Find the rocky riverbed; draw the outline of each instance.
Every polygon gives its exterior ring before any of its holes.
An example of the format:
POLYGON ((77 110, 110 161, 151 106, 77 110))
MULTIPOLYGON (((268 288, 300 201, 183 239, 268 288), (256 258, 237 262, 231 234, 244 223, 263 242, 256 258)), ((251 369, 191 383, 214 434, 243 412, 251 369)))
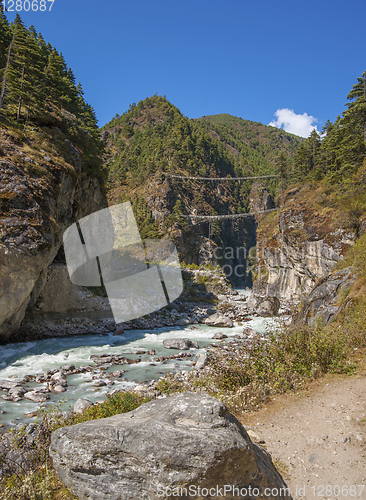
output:
POLYGON ((1 405, 0 423, 6 427, 30 421, 41 405, 57 404, 61 399, 67 399, 62 408, 72 407, 79 398, 88 398, 93 404, 104 399, 109 391, 137 388, 151 397, 155 397, 154 384, 160 378, 168 374, 180 373, 182 377, 196 366, 205 366, 205 353, 207 348, 218 342, 224 343, 237 341, 243 335, 244 327, 265 333, 264 318, 247 316, 246 303, 249 292, 234 291, 229 295, 224 295, 226 300, 214 305, 202 303, 181 306, 190 310, 186 326, 180 325, 182 319, 186 319, 175 307, 164 314, 168 327, 153 329, 149 318, 140 320, 147 328, 134 329, 126 325, 104 335, 61 337, 8 345, 1 347, 2 368, 0 372, 1 405))

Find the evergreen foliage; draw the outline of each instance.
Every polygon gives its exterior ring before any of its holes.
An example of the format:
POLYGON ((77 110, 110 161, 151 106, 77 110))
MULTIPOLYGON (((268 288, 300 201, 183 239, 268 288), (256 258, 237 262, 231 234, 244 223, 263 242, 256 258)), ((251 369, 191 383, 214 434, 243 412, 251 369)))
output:
POLYGON ((337 117, 336 121, 332 123, 328 120, 322 130, 323 140, 314 130, 308 139, 301 144, 295 155, 292 176, 293 181, 303 180, 309 173, 319 179, 326 174, 329 183, 337 183, 349 177, 349 175, 357 171, 366 157, 366 70, 361 77, 357 78, 357 82, 349 93, 347 98, 350 102, 346 104, 347 108, 342 115, 337 117))
POLYGON ((76 85, 72 70, 68 67, 61 53, 47 43, 32 25, 28 30, 17 13, 14 21, 9 25, 2 6, 0 6, 0 119, 5 123, 16 124, 25 131, 28 125, 55 127, 59 128, 83 153, 83 163, 90 174, 97 176, 101 179, 105 178, 101 157, 104 151, 104 146, 99 137, 99 131, 94 110, 90 105, 85 102, 81 85, 76 85))
POLYGON ((167 101, 165 97, 155 95, 136 104, 131 104, 128 112, 116 117, 101 130, 109 133, 108 142, 113 153, 113 158, 110 163, 110 180, 112 184, 119 183, 131 183, 137 185, 142 183, 157 171, 171 173, 184 172, 188 175, 221 177, 226 176, 235 176, 233 165, 229 155, 220 141, 214 140, 200 124, 184 117, 176 107, 167 101))

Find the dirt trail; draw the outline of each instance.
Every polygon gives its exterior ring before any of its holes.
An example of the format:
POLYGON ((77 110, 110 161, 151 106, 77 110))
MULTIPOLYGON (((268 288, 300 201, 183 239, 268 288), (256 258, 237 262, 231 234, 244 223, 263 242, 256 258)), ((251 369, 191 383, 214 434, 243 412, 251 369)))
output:
POLYGON ((366 369, 351 377, 326 377, 311 385, 309 389, 297 395, 282 395, 258 411, 244 415, 241 419, 242 423, 252 429, 257 436, 252 437, 253 441, 264 442, 260 445, 269 451, 276 466, 283 476, 292 493, 294 500, 320 498, 324 500, 359 499, 366 499, 366 369))

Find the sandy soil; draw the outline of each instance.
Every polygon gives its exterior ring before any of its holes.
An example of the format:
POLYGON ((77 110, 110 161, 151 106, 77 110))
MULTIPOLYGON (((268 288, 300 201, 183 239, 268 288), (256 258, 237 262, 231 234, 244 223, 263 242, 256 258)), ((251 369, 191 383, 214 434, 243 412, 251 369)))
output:
POLYGON ((245 415, 240 419, 252 435, 253 441, 257 442, 269 452, 277 468, 281 473, 290 489, 293 499, 311 499, 320 498, 324 500, 357 499, 366 499, 366 368, 351 376, 329 376, 313 383, 301 394, 281 395, 259 410, 245 415))

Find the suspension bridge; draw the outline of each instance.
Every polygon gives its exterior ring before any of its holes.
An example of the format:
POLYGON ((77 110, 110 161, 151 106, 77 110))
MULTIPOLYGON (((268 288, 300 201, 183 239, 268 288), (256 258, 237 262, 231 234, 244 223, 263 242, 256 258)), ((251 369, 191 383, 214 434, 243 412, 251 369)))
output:
POLYGON ((244 177, 199 177, 183 176, 170 174, 166 174, 168 177, 180 179, 195 180, 209 181, 213 182, 218 181, 236 181, 249 180, 260 179, 269 178, 280 177, 277 174, 260 176, 244 177))
MULTIPOLYGON (((209 231, 211 234, 211 223, 218 220, 229 219, 245 218, 263 214, 271 212, 278 210, 278 208, 254 212, 245 213, 241 213, 222 215, 198 215, 194 214, 186 215, 180 215, 181 217, 186 218, 192 220, 202 221, 202 222, 206 221, 210 222, 210 227, 209 231)), ((168 177, 179 179, 188 180, 192 180, 209 181, 213 182, 218 181, 232 181, 253 180, 269 178, 281 177, 276 174, 259 176, 243 177, 198 177, 178 175, 171 174, 167 174, 168 177)))

